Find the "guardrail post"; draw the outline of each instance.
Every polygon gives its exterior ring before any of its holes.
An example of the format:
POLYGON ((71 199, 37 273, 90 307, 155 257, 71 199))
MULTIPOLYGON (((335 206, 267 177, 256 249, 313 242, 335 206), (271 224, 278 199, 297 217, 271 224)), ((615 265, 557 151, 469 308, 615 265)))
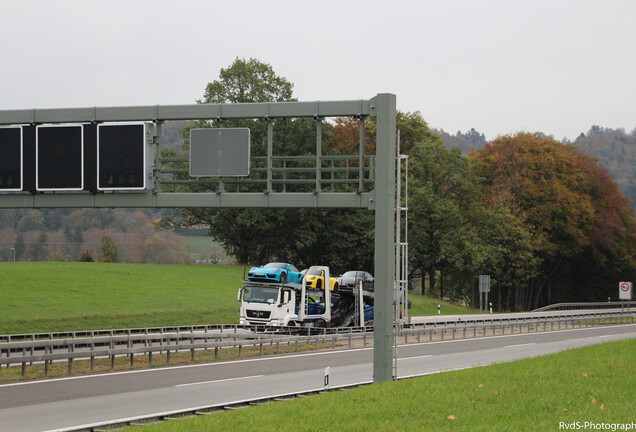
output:
POLYGON ((93 371, 94 371, 94 350, 95 346, 94 342, 91 342, 91 348, 90 365, 90 370, 93 371))
MULTIPOLYGON (((26 364, 23 360, 22 365, 22 375, 24 378, 25 374, 26 364)), ((25 355, 25 350, 23 347, 22 353, 22 357, 26 356, 25 355)))
MULTIPOLYGON (((30 350, 30 355, 33 356, 34 354, 34 350, 33 345, 30 350)), ((34 333, 31 337, 32 341, 35 341, 35 336, 34 333)), ((30 364, 30 366, 33 366, 33 361, 31 361, 30 364)))
MULTIPOLYGON (((74 359, 70 358, 68 360, 68 374, 71 375, 72 373, 72 364, 73 360, 74 359)), ((68 352, 71 353, 72 351, 72 345, 70 345, 68 349, 68 352)))

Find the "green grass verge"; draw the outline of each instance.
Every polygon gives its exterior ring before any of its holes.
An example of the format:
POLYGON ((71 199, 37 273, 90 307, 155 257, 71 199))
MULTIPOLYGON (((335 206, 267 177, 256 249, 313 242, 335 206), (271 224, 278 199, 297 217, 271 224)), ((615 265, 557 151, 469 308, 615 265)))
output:
POLYGON ((578 421, 583 429, 584 422, 629 424, 636 421, 635 397, 636 379, 636 363, 633 358, 636 347, 636 339, 632 339, 576 349, 552 355, 460 371, 450 372, 354 389, 344 392, 331 392, 310 397, 266 404, 235 411, 222 412, 176 421, 169 421, 154 425, 129 427, 125 431, 156 432, 197 431, 326 431, 330 430, 367 431, 559 431, 560 422, 570 425, 578 421))
POLYGON ((409 294, 409 298, 413 304, 409 312, 410 316, 438 315, 438 305, 441 305, 441 314, 444 315, 469 314, 478 314, 480 313, 479 309, 475 309, 462 306, 445 301, 418 294, 411 291, 409 294))
MULTIPOLYGON (((137 264, 80 263, 39 262, 0 263, 0 293, 2 300, 0 304, 0 334, 33 333, 41 332, 178 325, 238 323, 238 303, 235 298, 243 276, 243 266, 213 266, 137 264)), ((413 316, 437 314, 438 301, 411 292, 412 309, 408 312, 413 316)), ((472 313, 476 311, 441 301, 443 314, 472 313)))

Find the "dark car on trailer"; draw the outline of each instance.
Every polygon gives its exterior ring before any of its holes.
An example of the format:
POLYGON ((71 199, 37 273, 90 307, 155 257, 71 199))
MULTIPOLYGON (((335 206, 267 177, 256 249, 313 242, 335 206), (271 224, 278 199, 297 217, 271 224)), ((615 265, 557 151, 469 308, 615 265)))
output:
POLYGON ((341 289, 352 289, 356 286, 362 281, 363 285, 363 289, 369 291, 374 291, 374 277, 369 273, 365 271, 348 271, 337 278, 341 289))

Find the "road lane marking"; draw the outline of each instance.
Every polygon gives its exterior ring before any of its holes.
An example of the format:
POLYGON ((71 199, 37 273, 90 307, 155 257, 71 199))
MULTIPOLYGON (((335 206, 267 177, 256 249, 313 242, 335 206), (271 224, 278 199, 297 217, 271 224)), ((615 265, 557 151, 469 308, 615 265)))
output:
POLYGON ((172 387, 184 387, 188 386, 201 385, 213 383, 226 382, 230 381, 243 380, 262 377, 266 375, 256 375, 254 376, 240 377, 223 379, 206 381, 200 382, 190 383, 175 385, 172 387))
POLYGON ((423 356, 405 357, 399 357, 398 360, 410 360, 416 358, 424 358, 433 357, 433 355, 431 354, 423 356))
POLYGON ((524 344, 520 344, 504 346, 503 348, 511 348, 527 346, 536 345, 536 343, 528 343, 524 344))

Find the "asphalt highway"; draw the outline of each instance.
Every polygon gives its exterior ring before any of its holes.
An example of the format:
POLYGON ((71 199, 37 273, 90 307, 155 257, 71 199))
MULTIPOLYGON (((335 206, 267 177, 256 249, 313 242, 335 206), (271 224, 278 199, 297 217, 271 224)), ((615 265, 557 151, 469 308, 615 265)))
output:
MULTIPOLYGON (((323 388, 324 369, 330 367, 330 386, 336 386, 372 382, 372 347, 348 350, 301 353, 209 364, 180 366, 88 376, 73 377, 0 385, 0 429, 18 432, 31 431, 68 430, 82 426, 87 427, 108 421, 124 421, 146 416, 156 416, 176 411, 231 403, 323 388)), ((410 344, 398 347, 398 377, 406 377, 477 366, 535 356, 602 342, 636 337, 636 324, 552 331, 410 344)))

